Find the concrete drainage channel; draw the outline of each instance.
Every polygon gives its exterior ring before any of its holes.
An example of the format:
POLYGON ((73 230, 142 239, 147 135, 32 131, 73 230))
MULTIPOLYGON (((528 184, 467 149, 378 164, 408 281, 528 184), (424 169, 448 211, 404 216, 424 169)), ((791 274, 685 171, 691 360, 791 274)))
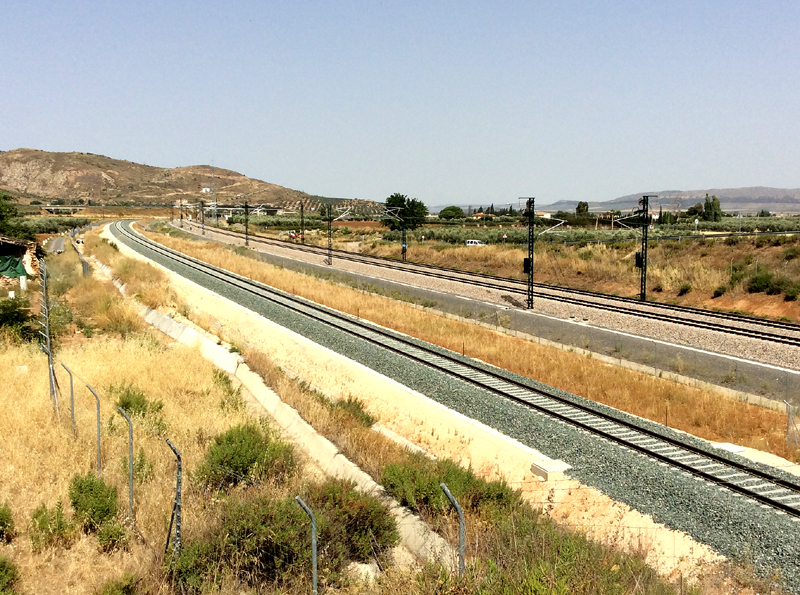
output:
MULTIPOLYGON (((191 327, 141 304, 134 302, 140 316, 149 324, 178 342, 190 347, 199 347, 202 356, 219 368, 236 377, 253 396, 292 442, 309 456, 328 476, 353 482, 359 491, 377 498, 385 504, 396 521, 401 544, 421 561, 441 562, 452 571, 458 570, 458 554, 441 536, 430 530, 422 520, 385 493, 384 488, 340 452, 333 443, 319 433, 299 415, 297 411, 282 401, 279 395, 265 385, 260 377, 249 369, 239 354, 229 352, 226 348, 191 327)), ((112 282, 126 298, 125 286, 111 274, 109 267, 92 258, 97 267, 112 282)), ((389 438, 395 433, 385 433, 389 438)))

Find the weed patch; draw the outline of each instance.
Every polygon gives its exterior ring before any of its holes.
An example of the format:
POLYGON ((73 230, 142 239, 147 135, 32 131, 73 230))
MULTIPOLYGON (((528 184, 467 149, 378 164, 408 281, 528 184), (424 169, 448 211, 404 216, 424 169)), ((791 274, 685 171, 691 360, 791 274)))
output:
POLYGON ((244 403, 242 397, 241 386, 235 388, 229 375, 223 371, 218 369, 213 369, 213 383, 219 388, 223 395, 220 404, 220 408, 224 411, 239 411, 243 409, 244 403))
POLYGON ((29 532, 32 548, 35 552, 52 547, 70 547, 74 539, 74 525, 64 516, 62 503, 59 499, 52 511, 47 508, 45 504, 41 504, 33 513, 29 532))
POLYGON ((362 402, 350 396, 347 400, 338 401, 333 404, 333 407, 349 413, 357 422, 366 427, 370 427, 377 421, 375 417, 369 414, 363 407, 362 402))
MULTIPOLYGON (((194 541, 183 549, 180 556, 170 564, 169 571, 173 579, 182 589, 197 592, 207 580, 224 568, 233 572, 237 580, 252 586, 270 584, 280 587, 304 581, 311 569, 310 521, 292 496, 279 498, 261 495, 251 499, 232 499, 227 503, 219 524, 208 541, 194 541)), ((375 557, 381 559, 398 540, 396 525, 390 514, 377 499, 356 492, 351 484, 337 480, 309 486, 302 499, 314 510, 318 528, 319 567, 325 584, 338 581, 346 564, 351 561, 365 562, 375 557)))
POLYGON ((475 476, 471 470, 465 470, 449 460, 433 461, 419 455, 413 455, 408 461, 398 464, 394 463, 385 466, 381 482, 384 486, 401 504, 414 510, 441 513, 451 508, 451 504, 441 489, 439 483, 446 483, 450 491, 464 509, 475 510, 482 507, 497 508, 505 508, 521 497, 502 481, 488 482, 475 476))
POLYGON ((10 507, 6 504, 0 506, 0 542, 10 543, 15 536, 15 529, 14 522, 10 507))
POLYGON ((98 532, 98 541, 101 551, 108 553, 115 550, 125 548, 127 541, 126 533, 124 527, 115 521, 111 521, 104 523, 98 532))
POLYGON ((34 325, 34 319, 30 312, 30 305, 27 299, 20 297, 8 299, 0 299, 0 330, 2 330, 15 341, 31 341, 37 337, 37 331, 34 325))
POLYGON ((0 595, 12 595, 15 593, 14 586, 18 583, 20 576, 19 570, 14 562, 9 558, 5 556, 0 556, 0 595))
POLYGON ((134 575, 129 573, 125 573, 118 579, 112 579, 103 584, 98 593, 98 595, 135 595, 137 590, 137 584, 139 583, 139 579, 134 575))

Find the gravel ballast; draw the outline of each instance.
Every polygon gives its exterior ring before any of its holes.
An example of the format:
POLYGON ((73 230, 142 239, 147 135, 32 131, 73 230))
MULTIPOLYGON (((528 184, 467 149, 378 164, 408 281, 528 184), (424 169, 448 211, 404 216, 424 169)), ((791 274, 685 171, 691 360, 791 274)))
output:
MULTIPOLYGON (((664 466, 644 456, 625 449, 491 393, 438 372, 423 368, 400 356, 388 354, 385 350, 253 296, 133 244, 131 247, 170 269, 330 349, 369 367, 453 409, 480 421, 554 458, 563 459, 573 466, 570 475, 618 500, 626 503, 671 528, 682 530, 730 558, 751 562, 760 573, 770 576, 777 568, 791 590, 800 590, 800 524, 788 516, 764 509, 758 504, 713 485, 664 466)), ((574 395, 550 389, 567 398, 595 408, 603 407, 574 395)), ((647 427, 661 427, 639 419, 647 427)), ((539 383, 527 380, 533 387, 539 383)))

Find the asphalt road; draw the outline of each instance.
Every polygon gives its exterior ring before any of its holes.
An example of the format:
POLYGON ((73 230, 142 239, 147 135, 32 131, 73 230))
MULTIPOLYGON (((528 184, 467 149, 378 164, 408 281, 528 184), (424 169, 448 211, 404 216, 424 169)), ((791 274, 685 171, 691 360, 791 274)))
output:
POLYGON ((65 238, 61 236, 51 237, 47 243, 46 248, 48 252, 56 254, 63 253, 65 250, 65 238))

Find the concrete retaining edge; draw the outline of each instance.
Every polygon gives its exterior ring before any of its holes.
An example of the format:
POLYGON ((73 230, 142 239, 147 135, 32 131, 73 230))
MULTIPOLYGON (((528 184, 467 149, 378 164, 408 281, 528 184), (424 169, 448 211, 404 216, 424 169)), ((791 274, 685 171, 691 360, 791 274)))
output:
MULTIPOLYGON (((458 568, 457 555, 454 549, 440 536, 434 532, 418 517, 387 494, 385 489, 339 451, 337 447, 305 421, 296 410, 282 401, 279 395, 266 386, 258 375, 250 370, 238 354, 231 353, 190 327, 135 301, 139 315, 147 322, 173 339, 190 347, 199 347, 202 356, 219 368, 235 376, 256 399, 293 443, 302 450, 329 476, 354 482, 358 490, 382 501, 396 521, 400 542, 421 561, 441 562, 453 572, 458 568)), ((95 264, 114 284, 125 298, 125 285, 113 277, 110 268, 92 257, 95 264)))

